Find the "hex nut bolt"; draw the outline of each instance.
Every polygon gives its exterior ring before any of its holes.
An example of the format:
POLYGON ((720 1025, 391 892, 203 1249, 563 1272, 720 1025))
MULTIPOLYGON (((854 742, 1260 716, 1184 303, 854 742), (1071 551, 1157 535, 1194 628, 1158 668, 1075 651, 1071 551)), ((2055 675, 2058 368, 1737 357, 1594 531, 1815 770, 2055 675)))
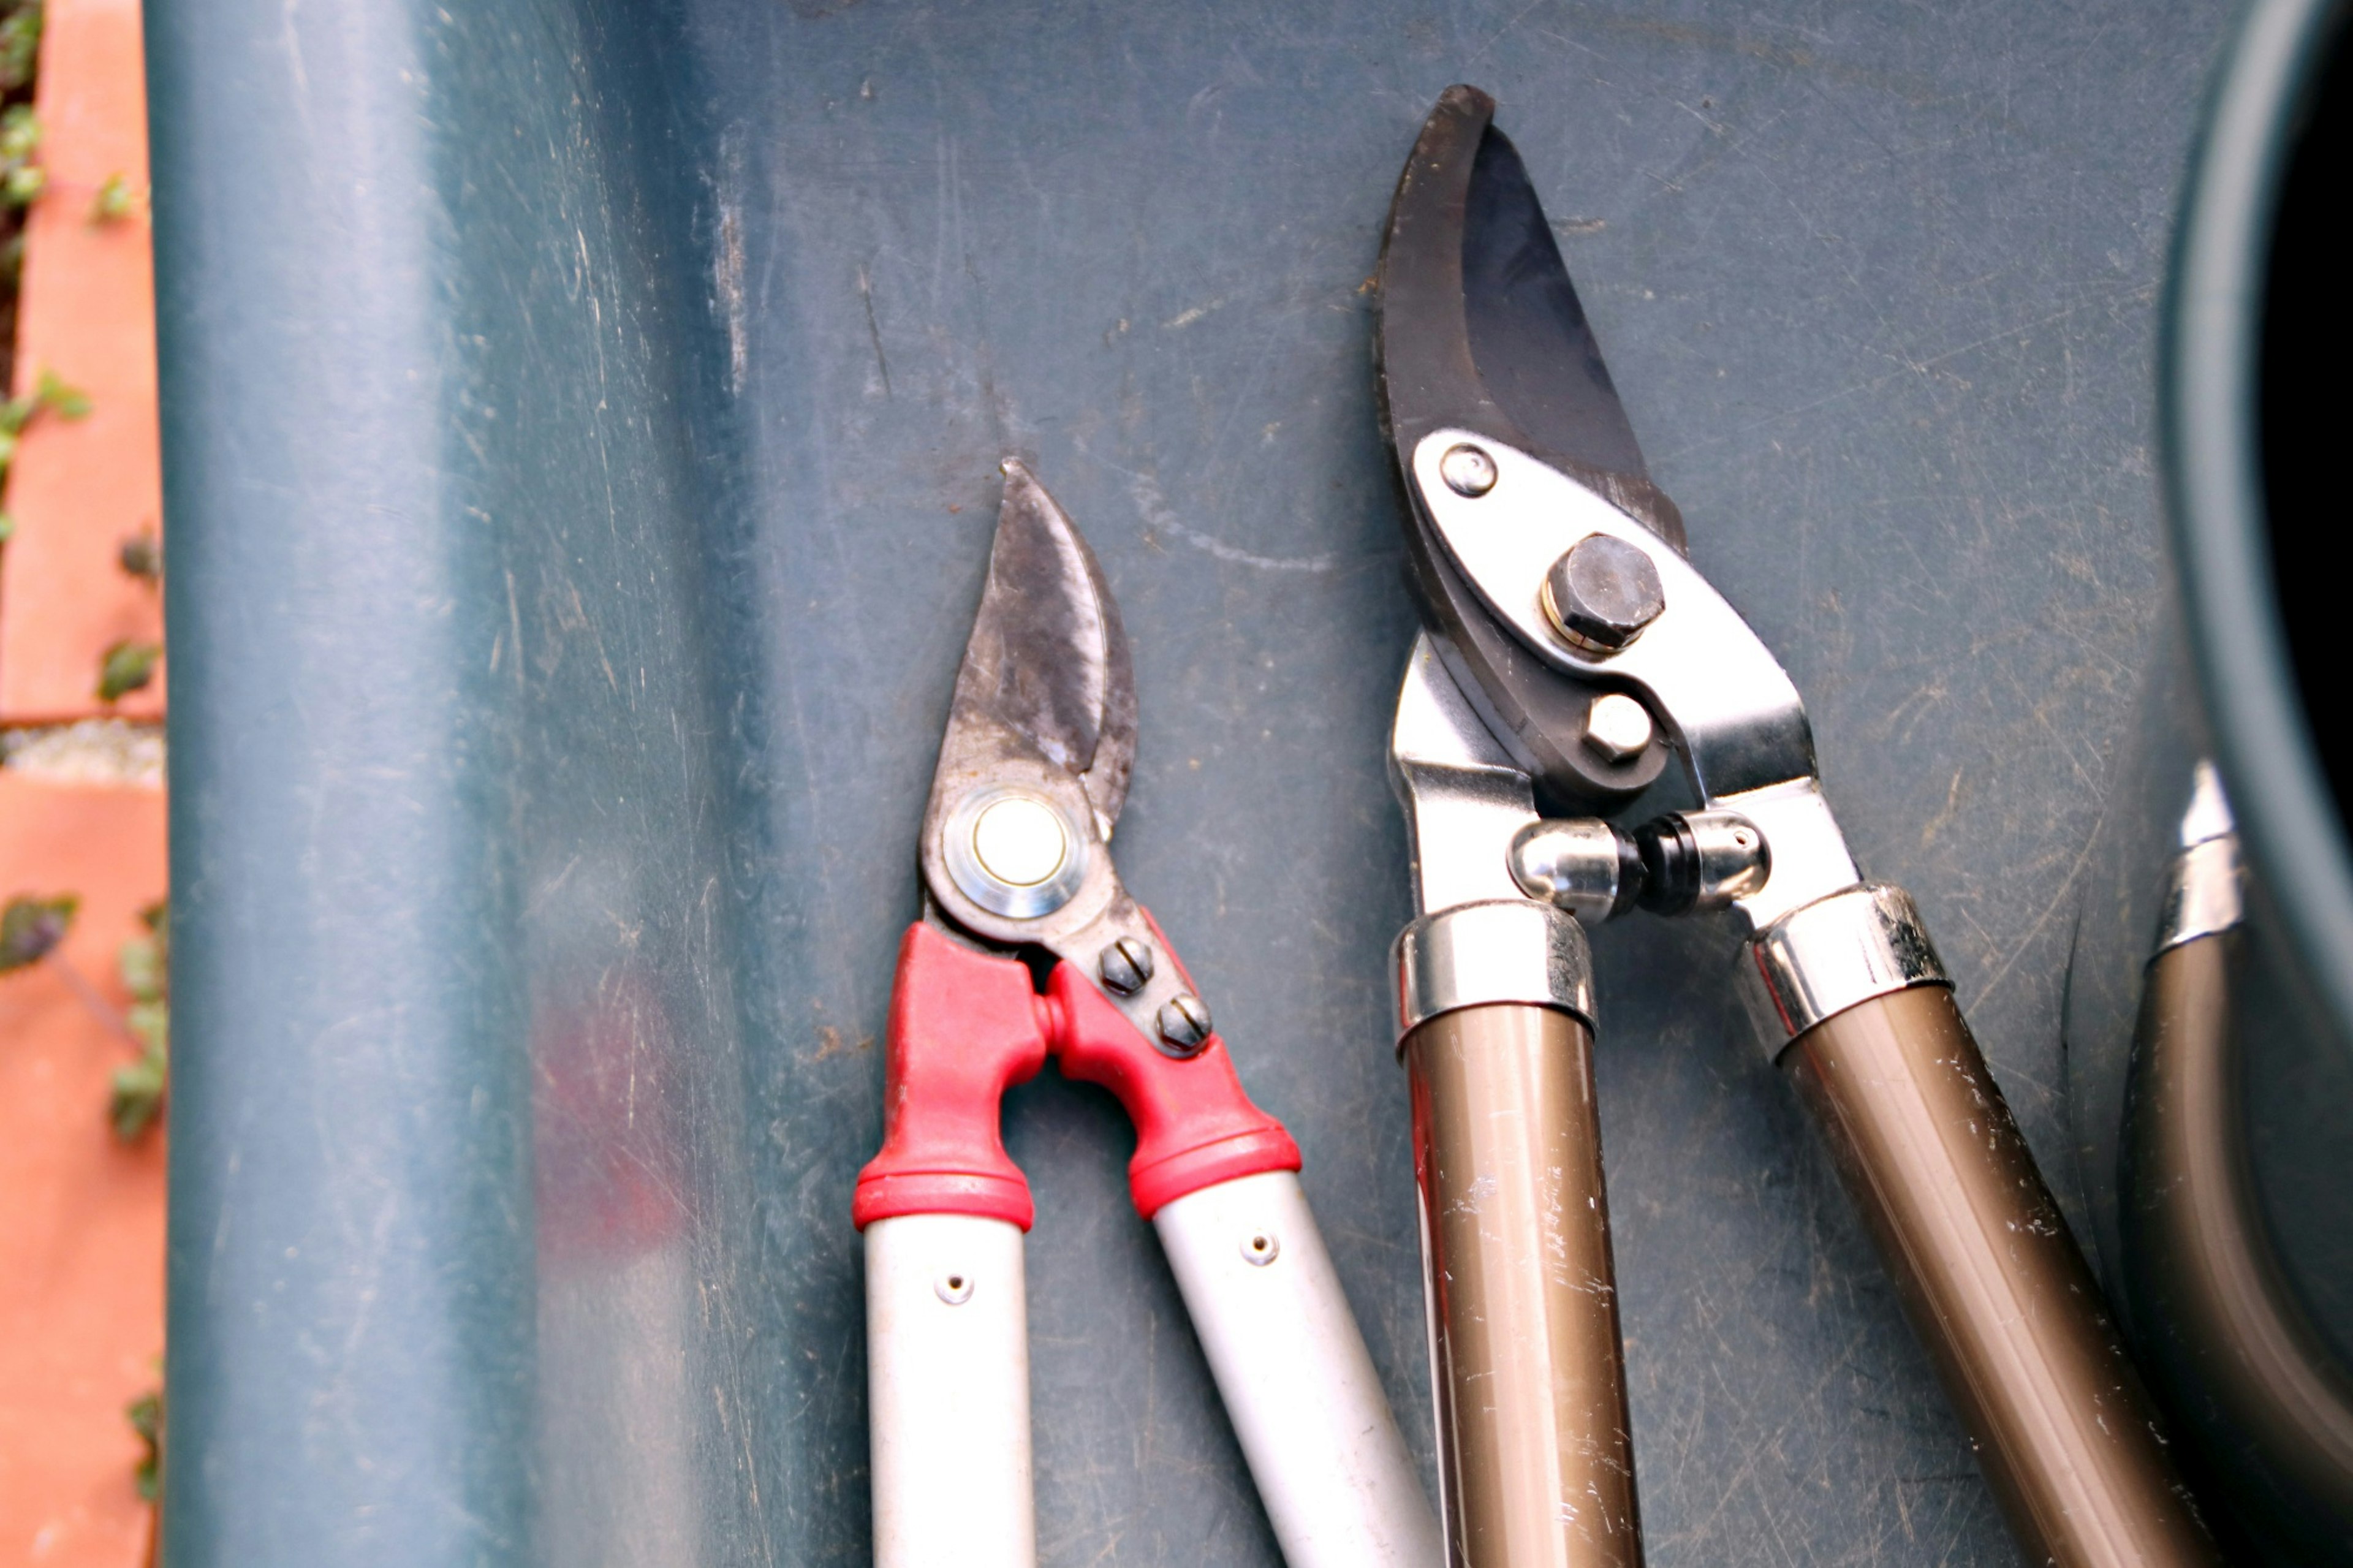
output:
POLYGON ((1662 583, 1650 556, 1639 547, 1604 533, 1582 539, 1554 563, 1545 578, 1541 603, 1550 621, 1572 645, 1604 658, 1630 645, 1665 609, 1662 583))
POLYGON ((1648 710, 1640 700, 1624 693, 1605 693, 1595 697, 1588 707, 1583 741, 1588 749, 1607 762, 1620 764, 1641 754, 1653 738, 1654 727, 1648 710))
POLYGON ((1475 445, 1461 444, 1450 448, 1440 458, 1440 474, 1449 487, 1459 495, 1473 499, 1482 496, 1494 488, 1498 478, 1497 468, 1490 454, 1475 445))
POLYGON ((1188 1053, 1198 1049, 1207 1042, 1211 1031, 1211 1018, 1206 1004, 1190 993, 1180 993, 1159 1009, 1156 1021, 1162 1040, 1175 1050, 1188 1053))
POLYGON ((1113 993, 1122 995, 1133 994, 1151 980, 1155 971, 1155 960, 1151 945, 1133 936, 1124 936, 1103 948, 1099 956, 1099 973, 1104 986, 1113 993))

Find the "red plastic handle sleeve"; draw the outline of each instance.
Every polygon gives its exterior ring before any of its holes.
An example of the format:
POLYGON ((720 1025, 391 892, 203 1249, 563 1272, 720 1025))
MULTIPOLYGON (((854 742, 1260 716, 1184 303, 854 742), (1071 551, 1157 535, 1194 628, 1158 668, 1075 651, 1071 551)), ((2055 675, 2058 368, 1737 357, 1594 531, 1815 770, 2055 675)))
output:
POLYGON ((920 921, 908 929, 900 951, 886 1041, 884 1143, 859 1175, 852 1208, 859 1229, 882 1218, 916 1214, 963 1214, 1006 1220, 1028 1230, 1035 1215, 1027 1180, 1004 1150, 999 1129, 1002 1095, 1041 1070, 1050 1047, 1031 975, 1021 963, 969 949, 920 921))
MULTIPOLYGON (((1243 1176, 1301 1167, 1300 1150, 1281 1123, 1251 1102, 1240 1085, 1221 1037, 1214 1035, 1190 1058, 1176 1058, 1160 1051, 1069 963, 1057 965, 1049 982, 1047 1005, 1055 1021, 1054 1052, 1066 1076, 1106 1087, 1120 1101, 1137 1129, 1138 1143, 1128 1167, 1132 1195, 1138 1212, 1148 1220, 1169 1203, 1200 1189, 1243 1176)), ((1175 958, 1163 937, 1161 950, 1175 958)))

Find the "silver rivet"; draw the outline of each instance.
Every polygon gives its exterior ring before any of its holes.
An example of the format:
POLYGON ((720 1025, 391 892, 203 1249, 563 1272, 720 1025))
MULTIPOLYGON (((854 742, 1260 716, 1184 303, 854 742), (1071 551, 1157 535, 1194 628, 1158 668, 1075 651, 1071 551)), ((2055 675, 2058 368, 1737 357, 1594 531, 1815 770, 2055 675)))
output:
POLYGON ((1206 1042, 1211 1032, 1211 1018, 1206 1004, 1190 993, 1180 993, 1159 1009, 1156 1022, 1162 1040, 1169 1047, 1182 1052, 1197 1050, 1206 1042))
POLYGON ((1258 1231, 1244 1238, 1240 1249, 1243 1261, 1256 1267, 1264 1267, 1273 1262, 1280 1254, 1279 1239, 1271 1232, 1258 1231))
POLYGON ((952 1306, 960 1306, 970 1300, 975 1291, 975 1282, 972 1277, 962 1272, 951 1272, 941 1277, 934 1284, 935 1293, 944 1303, 952 1306))
POLYGON ((1451 447, 1440 458, 1440 474, 1448 486, 1459 495, 1474 499, 1488 493, 1497 482, 1498 471, 1492 456, 1474 445, 1461 444, 1451 447))
POLYGON ((976 791, 958 804, 943 827, 941 847, 946 869, 957 890, 987 911, 1025 920, 1039 918, 1069 903, 1088 874, 1088 846, 1071 816, 1050 798, 1025 789, 996 788, 976 791))
POLYGON ((1134 936, 1124 936, 1104 948, 1099 955, 1099 973, 1105 988, 1120 995, 1133 994, 1151 980, 1155 971, 1155 960, 1151 945, 1134 936))
POLYGON ((1609 763, 1623 763, 1638 755, 1651 742, 1654 731, 1651 717, 1640 700, 1623 693, 1604 693, 1594 698, 1588 707, 1585 727, 1584 742, 1590 750, 1609 763))
POLYGON ((990 803, 973 822, 972 839, 975 857, 988 874, 1011 887, 1030 888, 1048 882, 1062 867, 1068 853, 1068 838, 1060 815, 1045 803, 1029 795, 1012 795, 990 803))
POLYGON ((1604 658, 1630 645, 1665 610, 1662 582, 1649 554, 1638 546, 1607 534, 1593 534, 1578 542, 1549 568, 1541 591, 1541 605, 1554 626, 1574 647, 1604 658))

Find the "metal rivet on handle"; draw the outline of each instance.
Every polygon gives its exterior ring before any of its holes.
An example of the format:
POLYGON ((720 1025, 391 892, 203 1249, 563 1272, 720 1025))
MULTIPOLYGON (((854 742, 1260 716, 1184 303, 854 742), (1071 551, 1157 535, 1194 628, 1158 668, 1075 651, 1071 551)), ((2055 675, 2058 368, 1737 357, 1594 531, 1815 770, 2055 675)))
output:
POLYGON ((975 1282, 970 1275, 958 1271, 944 1275, 934 1283, 935 1293, 942 1301, 950 1306, 960 1306, 970 1300, 974 1293, 975 1282))
POLYGON ((1168 1047, 1179 1052, 1189 1053, 1201 1047, 1209 1037, 1212 1026, 1208 1008, 1198 997, 1187 993, 1180 993, 1159 1009, 1156 1021, 1162 1041, 1168 1047))
POLYGON ((1105 987, 1117 994, 1127 995, 1140 990, 1155 973, 1155 959, 1150 944, 1134 936, 1124 936, 1104 948, 1099 956, 1099 973, 1105 987))
POLYGON ((1243 1241, 1240 1249, 1244 1261, 1255 1267, 1264 1267, 1275 1261, 1281 1251, 1279 1240, 1271 1231, 1258 1231, 1252 1233, 1243 1241))

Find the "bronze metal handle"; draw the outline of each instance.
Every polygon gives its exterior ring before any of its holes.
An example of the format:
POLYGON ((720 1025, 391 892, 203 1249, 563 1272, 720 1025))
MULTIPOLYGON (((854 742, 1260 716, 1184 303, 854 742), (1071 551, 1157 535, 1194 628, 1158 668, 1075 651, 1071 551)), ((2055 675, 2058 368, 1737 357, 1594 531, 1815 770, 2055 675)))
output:
POLYGON ((2137 1328, 2177 1412, 2211 1439, 2210 1451, 2252 1495, 2258 1525, 2334 1552, 2345 1552, 2353 1525, 2353 1388, 2282 1277, 2243 1159, 2238 1051, 2231 1023, 2232 935, 2207 935, 2167 948, 2149 964, 2136 1038, 2126 1125, 2124 1261, 2137 1328))
POLYGON ((2222 1561, 2166 1454, 2150 1402, 2105 1310, 2095 1284, 1947 989, 1915 985, 1848 1007, 1797 1037, 1781 1059, 1821 1125, 1851 1194, 1860 1209, 2029 1562, 2076 1568, 2187 1568, 2222 1561))
POLYGON ((1402 1042, 1409 1079, 1427 1266, 1443 1499, 1454 1568, 1637 1568, 1641 1557, 1588 1028, 1570 1014, 1541 1005, 1506 1003, 1463 1007, 1421 1022, 1402 1042))

